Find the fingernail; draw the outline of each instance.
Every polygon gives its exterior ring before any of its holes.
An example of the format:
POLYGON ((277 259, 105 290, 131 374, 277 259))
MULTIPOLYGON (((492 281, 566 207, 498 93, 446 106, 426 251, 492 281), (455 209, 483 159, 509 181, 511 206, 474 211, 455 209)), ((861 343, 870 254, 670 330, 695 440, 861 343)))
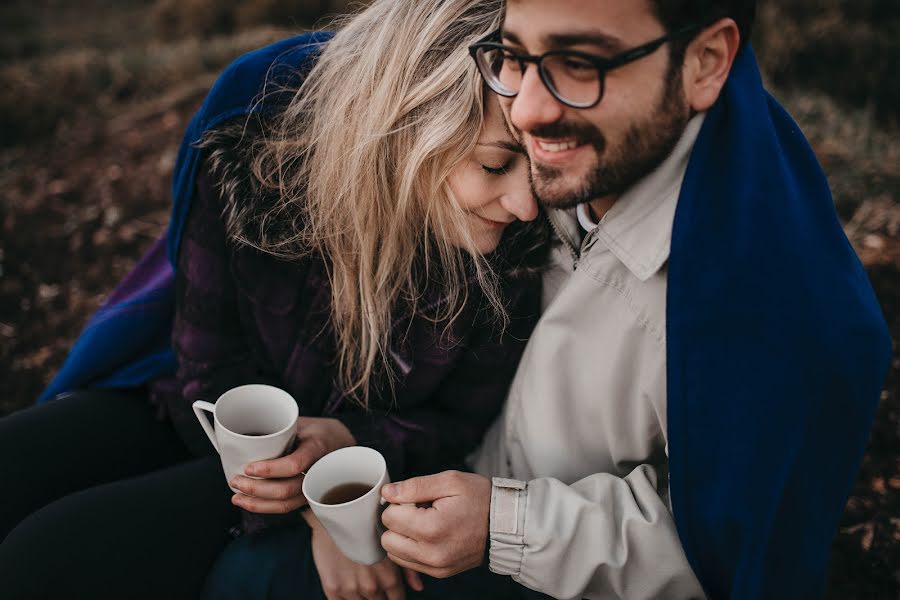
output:
POLYGON ((233 488, 239 488, 239 481, 237 477, 233 477, 229 482, 229 486, 233 488))
POLYGON ((242 501, 239 494, 234 494, 231 499, 232 503, 233 504, 239 506, 241 505, 242 501))
POLYGON ((255 476, 257 472, 256 468, 252 466, 247 466, 245 469, 245 474, 251 476, 255 476))
POLYGON ((396 484, 387 484, 383 486, 382 490, 382 494, 388 494, 393 495, 397 493, 397 488, 396 484))

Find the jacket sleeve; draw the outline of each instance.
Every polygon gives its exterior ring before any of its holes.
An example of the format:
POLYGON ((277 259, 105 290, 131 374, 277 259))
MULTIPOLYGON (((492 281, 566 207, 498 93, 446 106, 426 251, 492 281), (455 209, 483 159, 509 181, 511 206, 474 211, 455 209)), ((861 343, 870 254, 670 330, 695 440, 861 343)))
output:
POLYGON ((248 383, 274 383, 263 378, 251 356, 238 312, 235 284, 229 270, 229 254, 221 211, 209 174, 202 168, 197 180, 196 191, 185 226, 179 252, 176 279, 176 302, 172 341, 179 365, 176 376, 178 391, 167 405, 167 410, 181 437, 194 454, 200 455, 214 452, 190 407, 195 400, 214 401, 228 389, 248 383))
POLYGON ((569 485, 550 477, 526 482, 495 478, 492 493, 490 524, 490 569, 497 573, 509 575, 519 583, 557 598, 693 599, 706 597, 684 554, 668 504, 658 491, 656 470, 643 463, 623 478, 608 474, 594 474, 569 485))
MULTIPOLYGON (((408 386, 416 389, 397 389, 397 397, 418 397, 416 405, 398 410, 363 410, 350 405, 334 416, 348 426, 359 444, 375 448, 385 456, 391 477, 395 481, 412 476, 433 473, 448 469, 464 469, 466 456, 480 443, 489 425, 498 416, 528 338, 537 320, 540 296, 540 283, 538 279, 519 282, 507 289, 509 325, 503 329, 493 321, 490 311, 480 311, 469 328, 469 333, 460 344, 449 369, 443 364, 447 358, 434 356, 448 350, 431 348, 413 359, 416 375, 408 386)), ((411 345, 421 350, 424 345, 413 340, 411 345)))

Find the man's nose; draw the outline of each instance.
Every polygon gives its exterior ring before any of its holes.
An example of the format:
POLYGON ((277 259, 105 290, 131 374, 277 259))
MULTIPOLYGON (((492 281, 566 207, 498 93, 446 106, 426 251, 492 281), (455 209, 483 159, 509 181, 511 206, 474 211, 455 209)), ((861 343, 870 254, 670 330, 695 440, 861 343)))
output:
POLYGON ((505 210, 512 214, 518 219, 522 221, 529 221, 533 220, 537 217, 538 211, 537 203, 531 191, 530 186, 526 185, 524 189, 518 190, 505 194, 501 199, 501 204, 505 210))
POLYGON ((536 65, 531 65, 525 70, 518 94, 513 99, 509 115, 513 126, 521 131, 528 132, 540 126, 556 122, 563 116, 564 106, 552 96, 541 79, 536 65))

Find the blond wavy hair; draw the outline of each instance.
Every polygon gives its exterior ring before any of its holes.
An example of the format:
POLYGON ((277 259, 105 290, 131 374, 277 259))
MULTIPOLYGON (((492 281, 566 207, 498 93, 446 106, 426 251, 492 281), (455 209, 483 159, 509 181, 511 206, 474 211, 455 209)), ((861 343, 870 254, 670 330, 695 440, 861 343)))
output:
POLYGON ((331 322, 336 336, 339 382, 344 392, 367 407, 377 373, 385 374, 392 387, 395 378, 389 353, 397 335, 391 328, 398 311, 425 312, 421 300, 425 285, 441 285, 447 300, 437 309, 428 306, 428 317, 448 328, 468 300, 473 281, 502 321, 506 319, 498 291, 497 276, 475 248, 463 212, 453 198, 447 179, 452 168, 472 153, 484 123, 483 84, 466 47, 499 26, 503 0, 378 0, 343 22, 268 137, 254 162, 254 174, 264 185, 277 190, 278 204, 261 223, 258 249, 291 260, 315 251, 325 258, 331 287, 331 322), (271 228, 285 233, 267 236, 265 223, 286 219, 296 226, 271 228))

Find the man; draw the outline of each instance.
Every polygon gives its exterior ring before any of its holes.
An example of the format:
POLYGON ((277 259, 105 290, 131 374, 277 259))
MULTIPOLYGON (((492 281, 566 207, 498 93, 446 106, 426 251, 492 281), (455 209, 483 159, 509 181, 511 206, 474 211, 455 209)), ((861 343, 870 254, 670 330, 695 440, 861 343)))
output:
MULTIPOLYGON (((396 563, 442 579, 482 565, 532 589, 559 598, 817 597, 823 592, 828 550, 863 451, 890 355, 890 339, 865 274, 843 235, 821 169, 795 124, 763 89, 747 39, 756 7, 753 0, 509 0, 503 30, 472 50, 486 83, 502 97, 507 119, 520 134, 532 163, 532 183, 559 240, 555 267, 545 278, 545 311, 527 347, 503 413, 473 460, 475 474, 448 472, 386 486, 383 545, 396 563)), ((470 597, 493 597, 483 588, 473 588, 470 597)))

